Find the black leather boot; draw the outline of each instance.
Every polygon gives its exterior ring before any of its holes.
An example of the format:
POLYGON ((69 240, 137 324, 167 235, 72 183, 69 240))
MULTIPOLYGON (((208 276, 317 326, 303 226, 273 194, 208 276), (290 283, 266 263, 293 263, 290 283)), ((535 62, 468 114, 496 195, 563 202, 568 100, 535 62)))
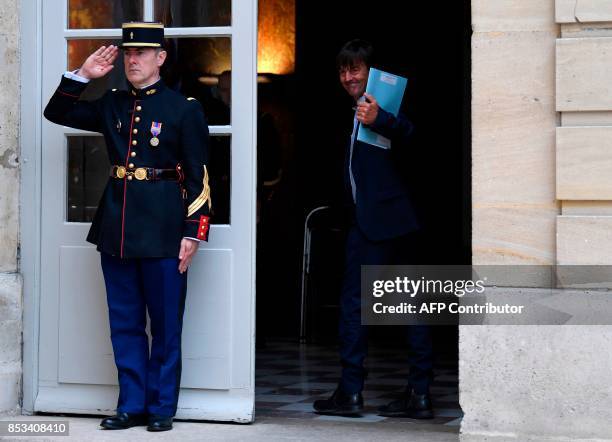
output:
POLYGON ((103 419, 100 424, 103 428, 111 430, 127 429, 135 426, 146 425, 147 420, 145 415, 141 414, 131 414, 122 412, 110 417, 103 419))
POLYGON ((429 393, 421 394, 415 394, 412 390, 403 398, 392 402, 379 408, 379 415, 387 417, 407 417, 415 419, 432 419, 434 416, 429 393))
POLYGON ((151 415, 148 422, 147 431, 158 432, 171 430, 173 427, 173 416, 167 416, 151 415))
POLYGON ((318 413, 332 415, 339 415, 344 416, 357 415, 363 411, 363 398, 360 392, 351 394, 347 394, 343 392, 338 388, 329 399, 318 400, 314 402, 313 406, 314 410, 318 413))

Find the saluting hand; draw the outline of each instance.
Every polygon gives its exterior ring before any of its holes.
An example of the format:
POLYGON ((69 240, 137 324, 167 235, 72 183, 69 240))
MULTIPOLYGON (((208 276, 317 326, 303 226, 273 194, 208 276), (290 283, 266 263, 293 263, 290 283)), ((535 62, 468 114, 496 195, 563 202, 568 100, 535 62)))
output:
POLYGON ((375 98, 371 94, 363 93, 366 100, 358 103, 357 109, 357 113, 356 117, 359 122, 366 125, 371 125, 375 121, 378 114, 379 106, 375 98))
POLYGON ((199 246, 199 242, 188 238, 182 238, 179 256, 180 261, 178 269, 181 274, 185 272, 190 264, 193 257, 197 251, 199 246))
POLYGON ((92 79, 103 77, 105 75, 113 69, 113 63, 117 57, 118 53, 118 49, 117 46, 111 45, 107 47, 102 46, 88 57, 79 70, 77 74, 85 78, 92 79))

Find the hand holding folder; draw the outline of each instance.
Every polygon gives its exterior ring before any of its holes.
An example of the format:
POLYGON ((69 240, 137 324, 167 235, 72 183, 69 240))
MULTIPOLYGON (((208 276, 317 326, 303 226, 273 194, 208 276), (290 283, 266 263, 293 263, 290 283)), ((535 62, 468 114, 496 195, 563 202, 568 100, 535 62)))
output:
MULTIPOLYGON (((385 72, 371 67, 366 88, 366 94, 374 96, 381 108, 397 117, 408 81, 406 78, 385 72)), ((368 128, 360 124, 357 140, 385 149, 391 149, 391 140, 380 135, 368 128)))

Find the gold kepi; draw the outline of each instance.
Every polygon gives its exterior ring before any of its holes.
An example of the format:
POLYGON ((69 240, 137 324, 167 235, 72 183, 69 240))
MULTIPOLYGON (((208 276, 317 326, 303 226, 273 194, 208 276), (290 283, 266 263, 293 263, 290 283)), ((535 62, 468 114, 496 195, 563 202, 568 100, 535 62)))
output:
POLYGON ((122 24, 122 42, 120 46, 125 49, 132 47, 140 48, 143 47, 148 47, 159 48, 163 47, 164 31, 164 27, 162 23, 158 22, 131 22, 122 24))

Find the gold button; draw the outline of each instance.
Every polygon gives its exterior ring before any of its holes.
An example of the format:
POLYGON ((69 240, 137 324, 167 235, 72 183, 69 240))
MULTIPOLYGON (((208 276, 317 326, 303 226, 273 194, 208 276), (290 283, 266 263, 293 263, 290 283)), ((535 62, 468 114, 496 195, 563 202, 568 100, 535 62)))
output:
POLYGON ((137 123, 140 122, 140 117, 136 116, 138 117, 135 117, 134 121, 137 123))
POLYGON ((133 134, 137 134, 138 133, 138 129, 134 128, 133 130, 133 134))
POLYGON ((127 178, 128 180, 132 180, 133 178, 133 176, 132 175, 128 175, 127 178))
POLYGON ((142 107, 140 106, 136 106, 136 111, 141 111, 142 109, 142 107))
POLYGON ((127 166, 132 169, 134 168, 134 164, 132 163, 131 163, 127 166))
POLYGON ((133 140, 132 143, 132 145, 135 145, 133 146, 137 145, 137 140, 133 140))
POLYGON ((136 152, 131 152, 131 157, 136 157, 137 153, 136 155, 136 152))

